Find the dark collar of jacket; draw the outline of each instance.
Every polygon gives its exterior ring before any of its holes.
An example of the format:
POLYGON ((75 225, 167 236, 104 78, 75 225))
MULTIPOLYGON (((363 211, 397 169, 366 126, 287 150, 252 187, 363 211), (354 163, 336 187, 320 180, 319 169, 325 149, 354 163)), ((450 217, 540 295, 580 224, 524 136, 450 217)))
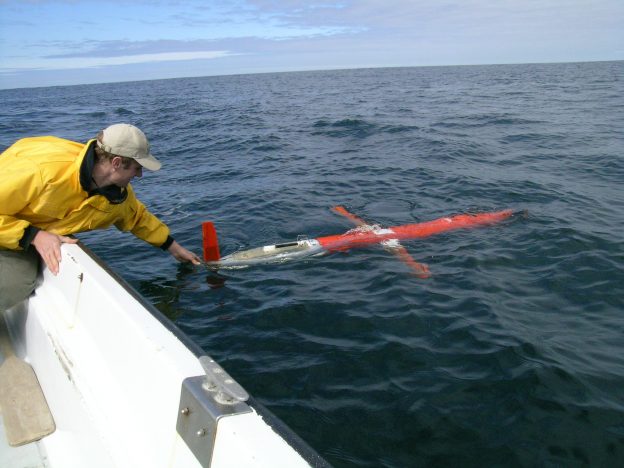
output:
POLYGON ((91 189, 91 186, 93 181, 92 176, 95 163, 95 146, 96 142, 92 141, 88 147, 80 167, 80 183, 84 191, 88 193, 89 197, 97 195, 102 195, 112 204, 118 204, 122 203, 127 199, 128 193, 126 189, 113 185, 91 189))

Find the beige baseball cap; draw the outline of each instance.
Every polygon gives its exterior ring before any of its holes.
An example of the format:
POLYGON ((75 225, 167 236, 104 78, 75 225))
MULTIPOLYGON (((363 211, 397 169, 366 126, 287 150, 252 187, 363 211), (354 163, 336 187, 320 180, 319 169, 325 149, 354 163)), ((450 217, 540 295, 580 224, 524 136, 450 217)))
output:
POLYGON ((118 156, 122 156, 134 159, 145 168, 149 170, 156 171, 160 169, 162 164, 154 156, 150 154, 150 145, 144 133, 138 128, 132 125, 123 123, 112 125, 103 130, 101 141, 97 142, 98 146, 107 152, 118 156))

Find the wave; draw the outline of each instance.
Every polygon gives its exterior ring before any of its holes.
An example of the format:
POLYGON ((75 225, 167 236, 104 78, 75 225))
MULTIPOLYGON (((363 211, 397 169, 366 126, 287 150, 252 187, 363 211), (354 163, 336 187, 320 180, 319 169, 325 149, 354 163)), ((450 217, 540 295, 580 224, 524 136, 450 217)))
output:
POLYGON ((119 107, 114 110, 114 114, 120 116, 128 116, 136 114, 132 111, 123 107, 119 107))
POLYGON ((336 121, 318 120, 312 125, 315 130, 311 133, 314 135, 323 135, 336 138, 347 137, 363 139, 378 134, 390 134, 407 133, 417 131, 421 128, 415 125, 376 123, 363 119, 356 119, 346 118, 336 121))

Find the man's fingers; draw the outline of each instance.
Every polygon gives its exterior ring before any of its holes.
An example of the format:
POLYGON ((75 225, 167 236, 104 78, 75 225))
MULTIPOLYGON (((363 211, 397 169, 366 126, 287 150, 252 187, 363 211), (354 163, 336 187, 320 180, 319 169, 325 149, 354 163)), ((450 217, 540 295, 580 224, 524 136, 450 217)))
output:
POLYGON ((62 243, 75 244, 79 242, 79 240, 77 239, 65 236, 59 236, 62 243))
POLYGON ((59 270, 59 263, 60 259, 56 254, 55 252, 46 252, 46 254, 42 257, 46 265, 51 272, 55 275, 57 275, 59 270))
POLYGON ((188 258, 187 256, 187 261, 189 261, 195 265, 200 265, 201 263, 201 261, 199 257, 194 253, 189 251, 188 258))
POLYGON ((182 254, 181 254, 176 257, 177 260, 181 262, 190 262, 194 264, 194 265, 198 265, 202 264, 198 256, 190 252, 186 252, 182 254))
POLYGON ((59 264, 62 260, 60 249, 60 244, 53 247, 51 251, 48 254, 48 260, 47 264, 52 273, 56 275, 59 270, 59 264))

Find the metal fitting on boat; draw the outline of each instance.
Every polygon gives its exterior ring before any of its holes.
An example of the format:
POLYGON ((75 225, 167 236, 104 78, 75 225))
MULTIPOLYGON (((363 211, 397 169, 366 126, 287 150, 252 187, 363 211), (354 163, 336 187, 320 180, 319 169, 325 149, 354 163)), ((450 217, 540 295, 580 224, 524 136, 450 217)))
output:
POLYGON ((245 402, 249 397, 248 393, 222 368, 212 359, 208 356, 203 356, 198 359, 205 371, 205 375, 185 378, 182 385, 176 430, 203 467, 210 466, 219 421, 222 417, 233 416, 253 411, 245 402))

